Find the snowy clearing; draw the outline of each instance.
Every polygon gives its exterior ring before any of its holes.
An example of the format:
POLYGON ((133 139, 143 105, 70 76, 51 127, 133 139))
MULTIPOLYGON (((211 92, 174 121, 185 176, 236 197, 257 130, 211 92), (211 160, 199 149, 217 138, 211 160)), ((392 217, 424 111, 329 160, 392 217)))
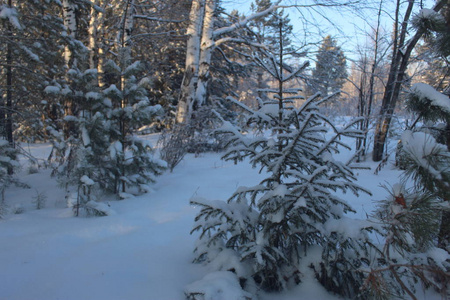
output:
MULTIPOLYGON (((184 299, 184 291, 186 287, 202 278, 211 271, 201 265, 192 264, 195 236, 189 235, 198 208, 189 206, 189 200, 192 196, 226 200, 237 187, 257 184, 263 176, 244 162, 238 165, 220 160, 220 154, 204 154, 199 157, 188 155, 172 173, 167 172, 158 178, 151 193, 121 201, 104 198, 104 204, 109 205, 114 214, 105 217, 79 218, 73 217, 72 209, 64 208, 64 194, 50 174, 50 169, 40 169, 36 174, 28 174, 27 160, 22 160, 21 180, 30 185, 31 189, 9 188, 5 194, 10 213, 0 221, 0 275, 2 282, 0 289, 0 299, 16 300, 97 299, 153 299, 157 300, 184 299), (34 201, 39 193, 46 197, 44 209, 36 210, 34 201), (20 206, 26 210, 22 214, 11 214, 20 206)), ((351 194, 342 196, 357 210, 356 218, 364 218, 372 211, 374 204, 371 199, 382 199, 386 194, 380 183, 395 184, 400 174, 390 163, 377 175, 373 175, 376 164, 371 164, 372 170, 358 170, 359 184, 372 191, 374 197, 364 196, 358 199, 351 194)), ((316 282, 305 282, 297 288, 280 294, 260 294, 261 300, 318 299, 338 299, 328 293, 316 282)), ((46 158, 50 150, 48 143, 24 147, 40 158, 46 158)), ((421 294, 420 299, 434 299, 421 294)), ((155 142, 155 136, 150 136, 151 141, 155 142)))

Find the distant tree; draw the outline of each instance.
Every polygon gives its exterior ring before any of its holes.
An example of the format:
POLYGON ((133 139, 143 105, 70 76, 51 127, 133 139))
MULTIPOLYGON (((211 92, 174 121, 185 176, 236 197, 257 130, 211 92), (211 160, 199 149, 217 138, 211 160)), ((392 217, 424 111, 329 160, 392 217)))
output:
POLYGON ((337 45, 337 41, 327 35, 322 42, 316 57, 316 65, 312 72, 312 77, 311 82, 313 92, 320 92, 325 97, 340 90, 345 82, 348 75, 346 67, 346 59, 341 47, 337 45))
POLYGON ((374 109, 380 102, 384 88, 383 84, 387 76, 386 69, 386 60, 388 45, 381 24, 381 18, 383 6, 383 1, 380 1, 377 16, 377 22, 373 27, 370 23, 371 31, 366 33, 367 39, 364 45, 358 47, 358 58, 352 63, 351 74, 347 79, 346 92, 353 103, 353 107, 357 109, 358 116, 365 119, 358 124, 358 128, 364 132, 364 138, 357 140, 356 147, 356 151, 358 151, 358 160, 363 160, 365 159, 369 149, 371 135, 368 135, 374 119, 373 113, 374 109))

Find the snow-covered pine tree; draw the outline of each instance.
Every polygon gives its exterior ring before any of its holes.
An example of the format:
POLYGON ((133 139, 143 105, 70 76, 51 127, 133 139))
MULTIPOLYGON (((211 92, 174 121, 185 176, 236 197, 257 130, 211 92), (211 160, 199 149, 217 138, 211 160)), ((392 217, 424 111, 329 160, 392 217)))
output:
MULTIPOLYGON (((127 187, 138 187, 140 191, 149 191, 148 183, 154 182, 155 176, 161 173, 166 167, 166 163, 154 157, 151 153, 151 145, 145 140, 133 134, 134 131, 140 127, 150 124, 161 111, 161 105, 152 106, 147 98, 145 86, 148 81, 146 77, 138 81, 137 76, 142 66, 139 62, 128 63, 124 69, 117 65, 112 61, 108 61, 105 67, 109 74, 115 74, 121 79, 122 91, 113 84, 106 87, 102 92, 104 96, 111 105, 111 111, 109 117, 109 145, 107 153, 110 167, 103 180, 106 182, 107 190, 118 194, 126 192, 127 187)), ((121 195, 125 198, 125 193, 121 195)))
MULTIPOLYGON (((139 62, 132 63, 130 37, 133 25, 131 14, 135 13, 133 1, 129 1, 120 24, 120 32, 117 36, 116 44, 118 54, 117 63, 113 60, 108 60, 98 67, 89 62, 96 69, 87 69, 89 52, 86 47, 76 48, 80 43, 70 34, 71 41, 66 51, 67 74, 61 83, 56 80, 44 90, 51 95, 59 95, 69 103, 63 126, 48 128, 54 137, 56 156, 59 160, 59 165, 56 169, 68 192, 67 198, 70 199, 71 186, 76 186, 77 202, 73 205, 77 216, 81 208, 84 212, 102 215, 109 213, 94 202, 93 192, 95 189, 116 194, 125 192, 127 187, 137 187, 140 192, 149 190, 148 184, 165 168, 165 163, 151 156, 151 148, 148 142, 134 136, 134 131, 140 127, 151 123, 156 114, 160 112, 160 106, 152 106, 146 96, 149 80, 144 76, 139 62), (98 70, 102 71, 101 81, 98 77, 98 70), (63 134, 61 128, 65 129, 63 134)), ((66 13, 66 28, 75 21, 70 19, 73 15, 66 13)), ((69 31, 76 32, 76 28, 72 26, 69 31)), ((70 6, 72 2, 64 1, 70 6)))
POLYGON ((326 36, 322 42, 317 55, 316 66, 312 73, 312 85, 313 92, 319 91, 323 96, 327 96, 341 89, 348 75, 346 67, 346 59, 342 50, 337 44, 337 42, 330 36, 326 36))
POLYGON ((198 231, 200 235, 196 249, 197 257, 196 261, 209 263, 218 269, 234 271, 248 287, 253 283, 265 290, 276 291, 301 282, 304 277, 316 277, 326 288, 342 295, 356 297, 365 277, 357 270, 363 265, 367 250, 363 242, 366 238, 364 228, 371 227, 366 223, 349 219, 344 214, 353 210, 337 193, 350 191, 356 194, 368 191, 354 183, 356 179, 350 165, 333 159, 340 146, 348 147, 341 141, 342 137, 357 137, 361 133, 354 129, 358 119, 341 129, 336 127, 330 120, 319 112, 319 105, 330 100, 331 96, 321 99, 319 94, 312 96, 298 109, 293 106, 292 101, 300 99, 298 88, 285 88, 286 84, 296 78, 308 64, 306 63, 296 69, 291 69, 283 60, 283 47, 281 43, 279 56, 269 56, 268 60, 256 59, 279 85, 265 90, 269 98, 257 112, 229 97, 229 99, 249 113, 249 122, 264 123, 271 128, 269 136, 252 136, 222 119, 224 125, 217 131, 230 137, 229 148, 223 159, 237 162, 246 159, 255 167, 267 172, 267 177, 257 185, 250 187, 241 187, 226 201, 212 201, 199 198, 192 199, 191 203, 202 208, 196 218, 193 232, 198 231))

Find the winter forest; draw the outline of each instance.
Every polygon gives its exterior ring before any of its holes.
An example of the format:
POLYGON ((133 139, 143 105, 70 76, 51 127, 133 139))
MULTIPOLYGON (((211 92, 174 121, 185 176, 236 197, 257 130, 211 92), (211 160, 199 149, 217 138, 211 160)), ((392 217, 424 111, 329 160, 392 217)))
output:
POLYGON ((450 295, 450 1, 441 0, 0 0, 0 299, 15 300, 90 299, 219 300, 448 299, 450 295))

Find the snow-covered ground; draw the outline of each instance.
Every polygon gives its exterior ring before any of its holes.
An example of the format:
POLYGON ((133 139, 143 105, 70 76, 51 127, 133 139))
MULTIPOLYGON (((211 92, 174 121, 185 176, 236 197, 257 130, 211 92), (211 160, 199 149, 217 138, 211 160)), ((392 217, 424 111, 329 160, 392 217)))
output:
MULTIPOLYGON (((0 223, 0 300, 45 300, 132 299, 173 300, 185 298, 183 291, 187 285, 202 278, 210 271, 204 266, 191 263, 196 236, 189 235, 198 208, 189 205, 189 199, 195 195, 211 199, 227 199, 235 189, 241 186, 257 184, 263 176, 244 162, 238 165, 220 160, 220 154, 204 154, 199 157, 188 155, 172 173, 167 172, 159 177, 151 193, 125 200, 103 199, 116 214, 105 217, 80 218, 73 217, 72 210, 64 207, 64 194, 50 174, 49 169, 40 169, 38 173, 28 174, 27 160, 24 159, 20 179, 32 187, 28 189, 10 187, 4 196, 11 212, 20 204, 26 210, 20 214, 8 213, 0 223), (36 210, 34 202, 38 193, 47 196, 44 210, 36 210)), ((374 200, 381 199, 387 194, 379 183, 395 184, 401 174, 390 164, 384 167, 378 175, 373 174, 376 164, 368 164, 373 169, 358 171, 359 184, 371 190, 374 195, 357 198, 353 195, 342 196, 358 211, 355 217, 363 218, 373 210, 374 200)), ((314 282, 304 283, 296 289, 280 294, 263 294, 260 298, 264 300, 313 299, 335 299, 314 282)), ((45 158, 50 150, 49 144, 25 146, 37 157, 45 158)))

